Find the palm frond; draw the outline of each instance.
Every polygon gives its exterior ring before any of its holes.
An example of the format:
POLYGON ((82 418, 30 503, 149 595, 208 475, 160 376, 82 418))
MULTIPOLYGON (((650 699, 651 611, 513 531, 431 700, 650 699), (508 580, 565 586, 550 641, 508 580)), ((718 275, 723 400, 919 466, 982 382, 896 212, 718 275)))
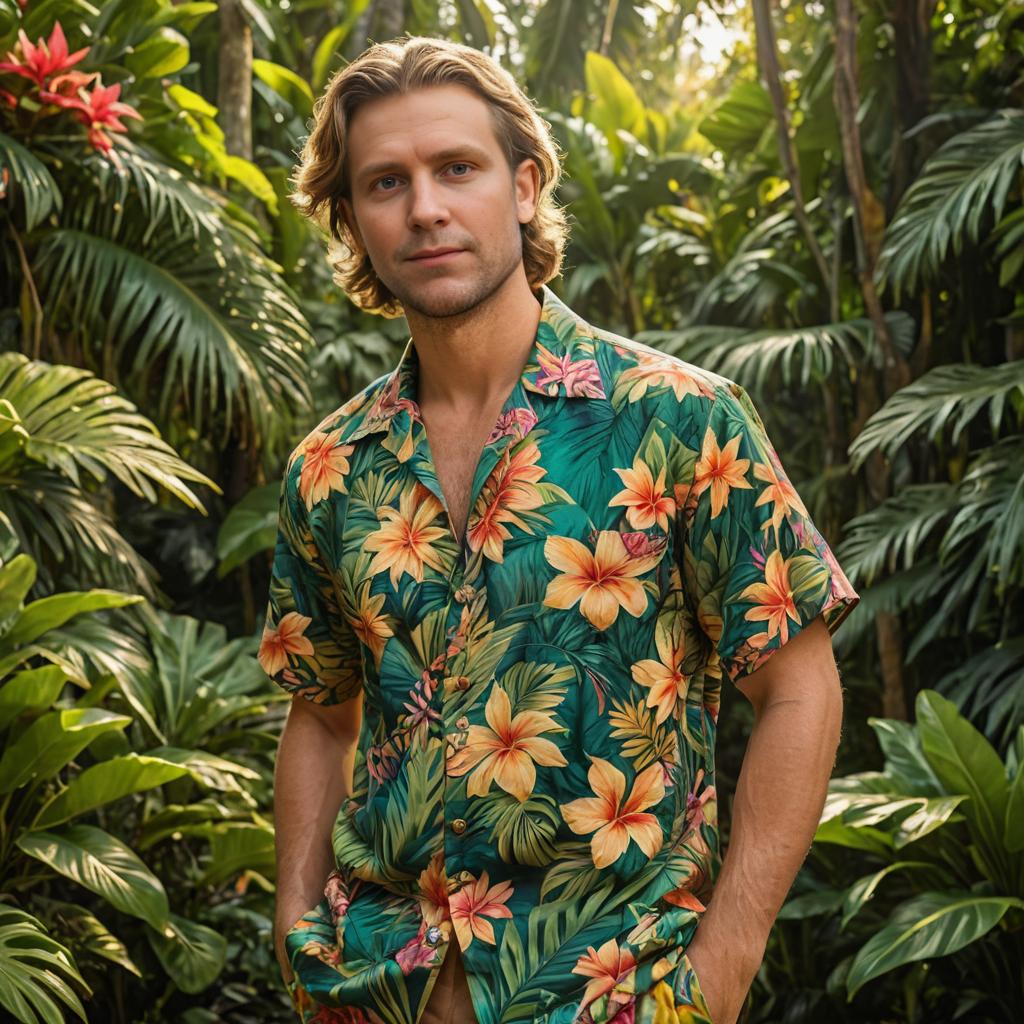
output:
POLYGON ((27 435, 25 454, 69 478, 77 486, 81 486, 80 470, 88 473, 100 484, 111 473, 135 494, 151 502, 158 501, 157 483, 189 506, 207 514, 204 505, 185 481, 197 481, 220 493, 218 484, 180 459, 174 449, 160 437, 155 427, 107 382, 82 369, 34 361, 20 353, 0 354, 0 396, 13 406, 27 435))
POLYGON ((61 230, 51 233, 40 248, 36 270, 50 308, 65 306, 72 320, 91 332, 106 335, 119 359, 132 353, 133 388, 141 393, 157 393, 162 418, 167 420, 175 403, 184 399, 193 425, 200 432, 214 429, 208 422, 217 414, 225 436, 235 415, 245 415, 261 438, 268 428, 275 399, 281 400, 281 389, 268 388, 272 359, 267 357, 257 321, 236 333, 231 322, 240 309, 217 310, 208 289, 210 276, 218 272, 214 261, 195 256, 190 245, 179 245, 176 252, 162 252, 163 266, 136 251, 84 232, 61 230))
POLYGON ((954 574, 943 570, 936 557, 930 556, 918 560, 913 566, 890 575, 867 587, 857 588, 861 600, 848 616, 833 642, 837 655, 843 657, 854 652, 870 635, 875 626, 876 616, 881 612, 900 613, 913 607, 922 605, 944 592, 954 574))
POLYGON ((935 682, 935 688, 957 704, 963 714, 977 721, 983 717, 982 730, 1001 749, 1008 747, 1016 730, 1016 726, 1024 717, 1024 636, 1016 636, 986 648, 971 656, 935 682))
MULTIPOLYGON (((866 317, 841 322, 782 330, 774 328, 748 331, 729 326, 698 324, 671 331, 650 331, 637 334, 639 340, 698 365, 731 378, 753 391, 761 391, 777 373, 785 385, 807 387, 813 379, 827 379, 838 369, 844 373, 877 354, 872 325, 866 317)), ((904 312, 892 312, 885 316, 894 335, 905 344, 913 332, 913 320, 904 312)))
POLYGON ((939 554, 945 564, 961 555, 965 548, 981 547, 988 553, 988 568, 1001 581, 996 591, 1000 593, 1007 585, 1024 582, 1024 555, 1020 541, 1024 534, 1024 437, 1016 435, 1005 439, 982 451, 971 463, 960 485, 960 506, 942 541, 939 554))
POLYGON ((8 136, 0 133, 0 183, 4 178, 4 171, 8 172, 7 190, 14 201, 20 198, 25 214, 25 230, 30 232, 53 212, 62 210, 63 200, 57 184, 47 168, 33 153, 8 136))
POLYGON ((887 231, 876 274, 881 288, 892 282, 896 302, 900 303, 902 290, 913 292, 920 283, 934 278, 951 250, 959 256, 966 240, 976 243, 981 239, 983 220, 991 212, 997 222, 1011 193, 1019 187, 1020 164, 1024 153, 1024 110, 1008 109, 998 111, 994 117, 951 138, 927 161, 920 175, 906 192, 887 231))
POLYGON ((243 211, 207 187, 150 157, 140 146, 130 144, 122 155, 125 171, 116 173, 101 160, 87 158, 60 228, 48 234, 39 247, 33 268, 45 303, 54 320, 65 318, 86 340, 105 345, 104 362, 115 362, 130 379, 123 388, 131 394, 158 395, 160 421, 167 423, 182 400, 194 429, 210 433, 209 422, 218 423, 221 444, 237 424, 242 442, 274 446, 288 437, 291 413, 308 411, 310 396, 306 355, 315 345, 296 298, 281 274, 281 268, 262 251, 259 235, 243 211))
POLYGON ((63 583, 137 591, 151 597, 155 596, 156 571, 120 533, 105 511, 85 492, 50 470, 40 467, 21 471, 15 483, 0 488, 0 514, 6 515, 22 549, 34 558, 38 566, 37 586, 41 592, 52 592, 57 581, 50 567, 59 566, 63 583))
POLYGON ((908 569, 914 564, 920 547, 938 524, 950 519, 957 507, 957 489, 953 484, 916 484, 907 487, 878 506, 846 523, 844 529, 844 539, 836 553, 848 576, 857 583, 871 584, 882 571, 894 572, 901 568, 908 569))
POLYGON ((882 408, 872 415, 848 449, 853 469, 859 467, 872 452, 879 448, 889 458, 919 429, 926 428, 928 437, 934 436, 951 424, 953 443, 976 416, 987 407, 992 432, 998 431, 1007 401, 1015 391, 1024 392, 1024 359, 991 367, 963 364, 952 364, 936 367, 891 396, 882 408))

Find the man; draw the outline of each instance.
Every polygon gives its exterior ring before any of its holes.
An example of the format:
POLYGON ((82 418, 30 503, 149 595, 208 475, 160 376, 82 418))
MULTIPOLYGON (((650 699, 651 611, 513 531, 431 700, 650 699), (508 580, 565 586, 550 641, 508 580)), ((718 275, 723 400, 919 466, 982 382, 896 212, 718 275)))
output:
POLYGON ((745 390, 724 378, 588 324, 546 287, 559 269, 566 225, 552 199, 559 163, 547 127, 507 73, 474 49, 417 37, 373 46, 336 76, 319 102, 299 173, 297 203, 346 244, 335 265, 341 285, 362 307, 406 316, 412 332, 399 365, 324 419, 292 453, 286 470, 261 664, 293 697, 277 763, 278 952, 297 1010, 305 1021, 602 1022, 735 1021, 761 959, 772 922, 811 843, 839 738, 843 698, 829 636, 859 600, 783 471, 745 390), (757 718, 740 773, 728 856, 719 859, 713 754, 723 674, 754 704, 757 718))

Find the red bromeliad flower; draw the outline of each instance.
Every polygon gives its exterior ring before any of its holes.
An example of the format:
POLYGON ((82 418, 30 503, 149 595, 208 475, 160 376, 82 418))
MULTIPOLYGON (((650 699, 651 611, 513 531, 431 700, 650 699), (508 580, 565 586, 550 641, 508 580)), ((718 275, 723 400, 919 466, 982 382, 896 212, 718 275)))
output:
POLYGON ((65 108, 74 108, 82 106, 82 101, 77 92, 99 78, 99 72, 86 73, 78 71, 71 71, 53 78, 47 87, 40 88, 39 93, 40 100, 65 108))
POLYGON ((118 101, 122 83, 105 86, 97 83, 90 93, 80 88, 78 94, 80 99, 64 104, 74 110, 76 118, 89 127, 88 137, 91 144, 104 152, 108 152, 112 146, 111 140, 103 129, 124 133, 128 130, 119 117, 133 117, 142 121, 142 117, 132 106, 118 101))
MULTIPOLYGON (((88 141, 97 149, 109 153, 113 142, 107 132, 127 132, 121 117, 131 117, 142 120, 141 116, 132 106, 119 101, 121 85, 102 86, 98 72, 86 73, 70 69, 89 52, 88 46, 69 54, 62 26, 56 21, 48 41, 41 39, 33 46, 22 28, 19 32, 19 42, 14 51, 8 53, 8 61, 0 62, 0 70, 21 76, 35 83, 39 89, 38 97, 41 102, 72 111, 75 117, 88 128, 88 141)), ((0 88, 0 100, 12 108, 17 105, 17 98, 7 90, 0 88)))
POLYGON ((22 28, 18 34, 21 53, 19 58, 17 45, 14 51, 8 53, 8 61, 0 63, 0 70, 23 76, 35 82, 40 89, 45 88, 47 78, 57 73, 66 71, 83 58, 88 53, 89 47, 83 48, 72 54, 68 53, 67 43, 60 22, 56 21, 47 42, 40 38, 37 44, 33 45, 22 28))

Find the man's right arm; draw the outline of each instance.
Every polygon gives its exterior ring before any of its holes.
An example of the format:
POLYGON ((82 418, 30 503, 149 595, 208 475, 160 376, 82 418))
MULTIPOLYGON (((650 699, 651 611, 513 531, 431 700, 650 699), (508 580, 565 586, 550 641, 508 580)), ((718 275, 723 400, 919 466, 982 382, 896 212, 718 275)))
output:
POLYGON ((336 705, 322 706, 296 695, 293 699, 279 745, 275 770, 274 795, 275 839, 277 862, 277 890, 274 933, 276 953, 286 981, 293 975, 284 948, 284 935, 301 916, 321 902, 326 879, 335 866, 331 837, 336 816, 344 799, 351 793, 353 769, 362 714, 362 694, 336 705))

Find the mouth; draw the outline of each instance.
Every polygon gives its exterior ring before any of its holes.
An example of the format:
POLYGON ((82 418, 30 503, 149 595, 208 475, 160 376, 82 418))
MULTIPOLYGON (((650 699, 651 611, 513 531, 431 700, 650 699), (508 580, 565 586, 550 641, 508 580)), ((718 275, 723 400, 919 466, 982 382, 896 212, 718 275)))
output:
POLYGON ((433 250, 427 250, 415 256, 409 258, 409 262, 413 262, 419 265, 435 265, 448 261, 461 254, 464 250, 452 248, 440 248, 433 250))

